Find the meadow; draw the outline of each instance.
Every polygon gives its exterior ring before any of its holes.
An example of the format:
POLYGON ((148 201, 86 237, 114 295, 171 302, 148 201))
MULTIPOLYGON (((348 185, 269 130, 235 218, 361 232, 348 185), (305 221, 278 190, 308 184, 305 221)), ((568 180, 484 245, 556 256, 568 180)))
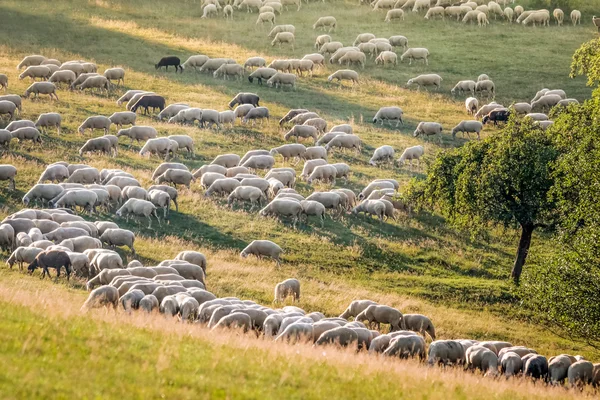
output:
MULTIPOLYGON (((384 23, 385 11, 373 12, 368 6, 342 1, 304 4, 299 12, 292 7, 277 18, 277 23, 296 25, 296 49, 271 47, 267 34, 271 27, 255 25, 256 15, 236 10, 233 22, 221 18, 201 19, 200 1, 30 1, 26 8, 21 1, 5 0, 0 5, 0 72, 10 76, 9 93, 22 93, 30 83, 18 80, 15 67, 26 54, 40 54, 61 60, 84 59, 98 63, 100 71, 116 65, 126 69, 126 85, 107 96, 60 90, 58 102, 24 100, 22 118, 35 119, 42 112, 58 111, 63 117, 63 135, 45 135, 43 146, 14 143, 1 160, 20 169, 15 192, 0 191, 0 218, 21 208, 21 197, 36 181, 47 164, 59 160, 85 162, 97 168, 121 168, 131 172, 146 186, 154 169, 162 160, 138 156, 140 146, 123 141, 118 157, 91 156, 79 157, 77 150, 91 135, 78 135, 77 126, 88 116, 123 110, 114 103, 126 89, 152 90, 164 96, 168 103, 183 102, 199 107, 224 110, 232 97, 243 90, 257 93, 274 118, 264 126, 241 126, 217 131, 171 125, 140 115, 137 123, 155 126, 161 134, 188 134, 196 140, 196 156, 179 155, 177 160, 195 169, 222 153, 244 153, 249 149, 277 147, 285 141, 276 120, 292 108, 307 108, 321 114, 331 125, 350 122, 363 141, 362 153, 334 153, 329 160, 348 163, 353 169, 348 182, 338 181, 337 186, 359 190, 374 178, 389 177, 404 183, 427 168, 371 167, 367 162, 376 146, 392 144, 398 153, 410 145, 424 144, 429 161, 438 152, 465 143, 463 138, 452 139, 448 131, 466 116, 462 97, 449 94, 457 80, 472 79, 486 72, 497 85, 497 101, 504 104, 530 100, 543 87, 564 89, 571 96, 583 101, 590 93, 583 78, 568 78, 571 55, 581 44, 596 35, 586 13, 581 26, 530 28, 493 20, 486 29, 446 20, 428 21, 410 13, 404 22, 384 23), (347 45, 361 32, 371 32, 382 38, 400 34, 408 37, 410 47, 427 47, 432 54, 429 65, 403 63, 393 68, 375 67, 372 59, 360 73, 361 85, 354 86, 326 83, 327 75, 342 67, 329 65, 311 78, 301 78, 297 91, 277 90, 243 81, 224 81, 190 71, 180 74, 154 70, 154 65, 162 56, 177 55, 183 60, 194 54, 234 58, 240 63, 257 54, 267 59, 300 57, 315 52, 313 22, 323 15, 336 15, 339 27, 331 36, 347 45), (369 123, 379 107, 396 104, 404 110, 406 122, 399 130, 369 123), (418 121, 439 121, 444 127, 443 146, 411 136, 418 121), (405 88, 406 80, 422 73, 438 73, 445 79, 439 93, 405 88)), ((518 237, 512 229, 493 229, 487 238, 473 238, 446 225, 439 216, 420 213, 384 223, 352 216, 326 220, 325 226, 303 225, 296 229, 287 224, 238 209, 230 210, 222 200, 205 199, 197 183, 181 193, 180 210, 156 231, 106 215, 99 216, 137 233, 137 251, 145 264, 152 265, 185 249, 201 250, 209 257, 208 289, 218 295, 237 296, 271 304, 273 284, 292 275, 303 281, 302 307, 337 316, 353 298, 368 298, 395 306, 405 312, 418 312, 431 316, 441 336, 506 340, 530 346, 545 354, 576 353, 598 358, 598 350, 531 322, 536 318, 519 307, 508 279, 518 237), (239 259, 238 254, 252 239, 269 238, 285 249, 283 268, 276 269, 273 263, 239 259)), ((136 325, 134 338, 121 326, 127 317, 98 314, 73 322, 73 328, 61 325, 62 319, 72 320, 85 295, 79 283, 56 284, 2 269, 0 301, 24 309, 21 314, 2 307, 13 328, 3 327, 2 337, 15 337, 1 357, 17 357, 26 337, 18 332, 30 330, 34 322, 43 326, 45 335, 76 337, 81 348, 102 336, 114 341, 133 340, 141 346, 155 346, 163 335, 175 335, 180 345, 168 349, 192 363, 185 346, 217 346, 220 350, 205 367, 221 363, 233 349, 227 339, 216 345, 206 333, 189 333, 187 328, 164 328, 158 319, 149 327, 136 325), (56 315, 40 315, 38 301, 58 310, 56 315), (35 300, 14 299, 28 292, 35 300), (52 306, 50 296, 59 298, 59 306, 52 306)), ((281 380, 297 388, 295 365, 279 368, 265 365, 253 372, 271 386, 281 380)), ((448 383, 458 398, 471 397, 479 383, 470 377, 453 387, 451 372, 426 396, 443 397, 448 383)), ((356 375, 339 361, 314 363, 314 375, 329 371, 332 380, 341 373, 347 380, 356 375)), ((391 395, 398 395, 399 388, 373 362, 362 360, 391 395)), ((251 341, 240 364, 254 367, 267 345, 251 341)), ((543 234, 537 234, 531 252, 534 257, 554 251, 543 234)), ((132 354, 115 351, 114 357, 126 371, 132 354)), ((301 181, 296 189, 303 194, 328 188, 324 185, 309 186, 301 181)), ((217 385, 208 387, 223 398, 237 394, 217 385)), ((62 385, 49 382, 35 397, 43 397, 62 385)), ((57 363, 58 352, 48 349, 46 370, 57 363)), ((0 387, 14 389, 7 374, 0 387)), ((306 393, 306 397, 323 397, 329 393, 306 393)), ((103 368, 100 354, 89 355, 103 368)), ((180 386, 172 395, 186 397, 180 386)), ((67 361, 77 370, 77 356, 67 361)), ((369 394, 358 387, 353 396, 369 394)), ((348 385, 332 386, 332 394, 348 385)), ((495 128, 486 128, 483 135, 495 133, 495 128)), ((165 362, 148 358, 147 364, 165 362)), ((10 373, 21 374, 18 366, 10 373)))

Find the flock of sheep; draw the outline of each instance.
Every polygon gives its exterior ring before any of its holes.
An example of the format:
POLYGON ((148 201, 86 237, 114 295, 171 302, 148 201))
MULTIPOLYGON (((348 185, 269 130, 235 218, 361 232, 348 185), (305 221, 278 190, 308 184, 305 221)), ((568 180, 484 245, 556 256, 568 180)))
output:
MULTIPOLYGON (((347 180, 352 166, 327 161, 334 151, 361 151, 363 143, 351 124, 330 125, 323 117, 307 109, 292 109, 278 121, 286 144, 270 149, 253 149, 243 155, 223 154, 194 171, 182 163, 168 160, 181 151, 194 158, 194 139, 187 135, 161 136, 154 126, 136 124, 139 110, 157 113, 156 119, 169 123, 219 129, 227 125, 263 123, 273 117, 255 93, 238 93, 223 111, 195 107, 182 103, 168 104, 161 94, 140 90, 129 90, 117 100, 125 109, 109 116, 93 115, 80 123, 78 134, 100 130, 103 135, 89 139, 79 150, 80 157, 93 152, 117 156, 121 136, 143 144, 139 155, 157 155, 163 162, 152 172, 152 185, 145 188, 133 174, 119 169, 97 169, 87 164, 72 164, 60 161, 47 166, 36 184, 28 190, 22 200, 25 207, 40 206, 47 208, 25 208, 0 222, 0 249, 12 252, 6 264, 42 270, 42 276, 50 275, 49 269, 86 279, 90 294, 83 309, 108 305, 163 314, 207 326, 212 329, 237 328, 280 341, 342 346, 398 358, 418 358, 432 364, 459 365, 483 371, 486 375, 525 376, 557 384, 600 386, 600 364, 593 364, 582 357, 563 354, 548 359, 529 348, 501 341, 437 340, 432 320, 420 314, 403 314, 400 310, 368 300, 354 300, 339 317, 326 317, 320 312, 307 313, 294 305, 276 309, 233 297, 219 298, 206 290, 206 256, 194 251, 182 251, 172 260, 165 260, 156 266, 143 266, 137 259, 126 264, 114 247, 126 246, 135 258, 135 234, 110 221, 89 222, 75 212, 79 209, 92 215, 101 210, 118 218, 147 220, 150 229, 154 218, 159 225, 170 216, 172 202, 178 212, 179 185, 191 189, 197 181, 206 198, 226 200, 228 206, 247 204, 260 215, 289 220, 293 227, 314 217, 323 226, 326 216, 337 219, 350 214, 364 214, 384 221, 401 211, 410 213, 410 207, 398 197, 399 182, 385 177, 371 182, 359 193, 346 188, 315 191, 305 197, 294 189, 298 178, 309 184, 334 185, 337 179, 347 180), (305 162, 300 177, 292 167, 274 167, 279 157, 285 162, 305 162), (382 333, 380 324, 389 324, 389 333, 382 333)), ((154 67, 213 73, 214 78, 243 79, 250 70, 248 81, 275 87, 296 87, 297 76, 312 75, 315 68, 324 66, 326 54, 330 64, 366 66, 367 57, 382 65, 399 63, 395 48, 402 48, 401 60, 428 62, 429 52, 426 48, 409 48, 406 36, 379 38, 369 33, 360 33, 351 47, 335 41, 328 34, 319 35, 314 43, 318 53, 305 55, 302 59, 274 60, 268 64, 263 57, 251 57, 242 65, 231 59, 194 55, 182 64, 178 57, 164 57, 154 67)), ((23 95, 0 95, 0 115, 9 115, 10 124, 0 131, 0 148, 9 148, 11 140, 39 142, 53 128, 61 135, 62 115, 52 112, 39 115, 36 121, 15 118, 22 113, 22 97, 44 94, 58 100, 57 91, 63 83, 68 89, 110 91, 124 82, 125 70, 111 67, 99 75, 96 64, 80 60, 64 62, 38 55, 26 56, 16 68, 25 69, 18 78, 43 79, 32 84, 23 95)), ((496 86, 484 73, 475 80, 460 80, 451 91, 453 95, 469 95, 465 102, 466 112, 475 119, 461 121, 450 133, 476 134, 478 139, 485 124, 505 122, 512 113, 535 120, 542 130, 552 124, 546 113, 552 108, 578 102, 559 89, 541 89, 530 102, 505 106, 494 101, 480 106, 477 95, 496 96, 496 86)), ((405 10, 426 11, 426 20, 444 16, 487 24, 491 15, 527 24, 548 24, 550 14, 545 10, 524 11, 521 6, 501 8, 509 1, 470 1, 456 6, 451 0, 377 0, 372 3, 373 10, 389 9, 385 22, 404 17, 405 10)), ((257 24, 271 23, 272 45, 294 44, 294 25, 275 25, 275 15, 290 4, 300 10, 301 0, 237 0, 222 7, 218 0, 204 0, 203 19, 222 11, 230 19, 234 9, 259 10, 257 24)), ((423 145, 407 147, 397 159, 394 146, 384 145, 375 149, 368 163, 373 166, 417 164, 426 151, 423 145)), ((271 258, 280 266, 283 249, 271 240, 254 240, 239 255, 271 258)), ((375 124, 404 124, 404 112, 398 105, 380 108, 371 121, 375 124)), ((275 286, 274 302, 300 298, 300 281, 290 278, 275 286)), ((420 121, 412 136, 437 137, 442 142, 443 125, 434 121, 420 121)), ((434 73, 409 79, 408 85, 441 87, 442 78, 434 73)), ((11 165, 0 165, 0 181, 9 181, 9 189, 15 190, 18 169, 11 165)), ((337 71, 327 79, 358 81, 358 72, 349 69, 337 71)), ((334 17, 321 17, 312 28, 334 31, 338 24, 334 17)), ((563 25, 564 13, 557 9, 552 13, 558 25, 563 25)), ((0 73, 0 88, 8 89, 8 77, 0 73)), ((573 24, 578 23, 582 14, 575 10, 570 14, 573 24)))

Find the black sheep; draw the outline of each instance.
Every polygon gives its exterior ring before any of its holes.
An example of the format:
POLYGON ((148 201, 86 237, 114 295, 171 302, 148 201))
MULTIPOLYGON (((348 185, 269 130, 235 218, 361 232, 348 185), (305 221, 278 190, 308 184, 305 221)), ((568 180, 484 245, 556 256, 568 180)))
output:
POLYGON ((71 262, 69 256, 65 251, 57 250, 50 250, 38 254, 34 261, 28 266, 29 273, 33 273, 36 268, 43 268, 42 279, 47 274, 50 278, 50 274, 47 268, 55 268, 57 271, 57 279, 60 275, 60 269, 64 266, 68 281, 71 273, 71 262))
POLYGON ((496 125, 500 122, 507 122, 510 116, 510 111, 509 111, 505 109, 501 109, 499 110, 494 110, 484 117, 482 122, 484 125, 491 121, 496 125))
POLYGON ((156 95, 144 95, 139 99, 131 109, 131 111, 135 113, 140 107, 144 108, 144 114, 147 114, 150 107, 155 111, 157 107, 161 112, 165 107, 165 101, 164 97, 156 95))
POLYGON ((176 73, 180 68, 180 72, 183 73, 183 68, 181 65, 180 59, 178 57, 172 56, 168 56, 170 57, 164 57, 158 62, 160 63, 155 64, 155 69, 158 69, 164 66, 167 72, 169 66, 175 66, 176 73))
POLYGON ((229 108, 232 109, 235 105, 240 104, 251 104, 255 107, 259 107, 259 100, 260 100, 259 96, 253 93, 238 93, 232 100, 229 104, 229 108))

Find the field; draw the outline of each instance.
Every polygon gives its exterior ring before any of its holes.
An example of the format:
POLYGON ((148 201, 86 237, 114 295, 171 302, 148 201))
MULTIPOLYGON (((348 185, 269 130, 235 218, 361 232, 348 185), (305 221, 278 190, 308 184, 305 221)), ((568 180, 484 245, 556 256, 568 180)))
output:
MULTIPOLYGON (((35 119, 41 112, 58 111, 63 117, 65 134, 44 136, 44 146, 13 145, 1 160, 19 168, 16 192, 0 191, 0 218, 19 209, 21 196, 35 183, 47 163, 59 160, 88 163, 98 168, 120 168, 130 171, 146 186, 160 159, 139 157, 137 144, 128 149, 124 140, 117 158, 77 155, 77 150, 90 135, 77 135, 77 127, 88 115, 109 115, 122 109, 114 101, 127 89, 148 89, 164 95, 168 103, 185 102, 197 107, 225 110, 230 99, 241 90, 257 92, 274 117, 281 117, 290 108, 308 108, 321 114, 332 125, 349 121, 363 141, 362 153, 334 153, 329 160, 351 164, 352 172, 349 182, 338 181, 337 186, 359 190, 374 178, 391 177, 404 183, 426 169, 373 168, 366 164, 376 146, 392 144, 398 153, 407 146, 425 143, 411 135, 418 121, 439 121, 445 128, 443 146, 425 141, 428 160, 437 152, 464 142, 461 138, 453 141, 448 131, 466 116, 462 97, 452 97, 449 90, 458 81, 487 73, 498 86, 497 101, 504 104, 530 100, 541 87, 561 88, 580 101, 590 96, 584 80, 567 78, 572 52, 596 34, 585 13, 582 27, 527 28, 492 20, 490 27, 465 26, 454 21, 424 21, 421 16, 408 15, 406 21, 385 25, 384 14, 353 2, 311 3, 279 15, 276 23, 296 25, 296 49, 271 47, 266 36, 270 27, 255 25, 256 15, 236 10, 233 21, 201 19, 200 1, 30 1, 25 8, 20 0, 0 3, 1 72, 10 75, 10 93, 22 93, 30 82, 18 80, 15 67, 23 56, 35 53, 62 60, 86 59, 98 63, 100 71, 112 66, 123 66, 127 71, 125 87, 106 96, 60 90, 60 102, 24 100, 23 118, 35 119), (340 26, 331 36, 347 45, 361 32, 370 32, 384 38, 398 33, 407 36, 411 47, 426 47, 431 51, 430 66, 401 64, 394 68, 375 67, 371 60, 361 75, 360 86, 328 84, 326 78, 337 66, 318 71, 314 78, 301 78, 298 91, 278 90, 242 82, 225 81, 188 71, 178 74, 155 71, 154 65, 162 56, 177 55, 183 60, 193 54, 233 58, 240 62, 257 54, 267 59, 300 57, 314 51, 314 20, 323 15, 335 15, 340 26), (398 130, 373 126, 370 121, 379 107, 389 105, 403 107, 406 123, 398 130), (439 94, 404 88, 407 79, 430 71, 444 78, 439 94)), ((532 316, 517 306, 508 278, 518 237, 513 230, 494 230, 486 240, 471 240, 468 232, 455 232, 436 215, 420 214, 382 223, 352 216, 326 221, 324 229, 313 223, 294 230, 290 225, 238 209, 230 211, 222 200, 205 199, 197 184, 181 194, 180 213, 173 213, 169 223, 156 231, 106 215, 101 216, 138 233, 136 246, 144 264, 152 265, 185 249, 201 250, 209 257, 208 288, 219 296, 236 296, 271 304, 273 284, 292 275, 302 281, 304 295, 299 306, 337 316, 353 298, 368 298, 432 317, 441 337, 507 340, 536 348, 541 354, 576 353, 595 358, 600 354, 594 349, 530 322, 532 316), (237 253, 252 240, 262 238, 273 240, 285 249, 283 268, 276 269, 272 263, 238 259, 237 253)), ((90 342, 130 340, 144 350, 155 346, 165 336, 178 340, 161 357, 138 360, 146 365, 148 392, 136 391, 139 397, 157 397, 154 375, 170 376, 160 383, 172 397, 188 397, 197 390, 211 391, 216 397, 257 396, 261 383, 270 387, 284 381, 290 397, 324 397, 346 389, 347 385, 331 385, 328 392, 293 391, 315 375, 333 380, 353 380, 356 372, 337 359, 316 361, 320 356, 309 351, 301 373, 283 357, 277 356, 278 366, 256 362, 265 354, 275 354, 266 344, 242 341, 243 355, 235 367, 225 360, 239 347, 203 332, 152 322, 96 314, 79 320, 76 310, 86 295, 76 282, 68 288, 3 269, 0 273, 3 318, 12 322, 0 330, 2 339, 14 338, 2 354, 6 361, 46 351, 44 371, 66 361, 77 371, 78 350, 105 369, 100 351, 82 352, 90 342), (186 366, 198 361, 189 357, 189 347, 216 349, 199 369, 216 367, 215 377, 230 368, 252 367, 252 377, 237 371, 249 384, 248 390, 207 383, 185 388, 167 361, 175 353, 186 366), (27 348, 26 333, 36 323, 45 334, 34 339, 45 343, 48 336, 78 338, 67 359, 61 361, 60 343, 49 342, 50 348, 27 348), (131 337, 123 324, 136 327, 131 337), (40 313, 40 307, 53 309, 50 314, 40 313), (74 321, 66 327, 61 321, 74 321)), ((263 127, 240 126, 218 131, 170 125, 139 115, 138 124, 154 125, 161 134, 185 133, 196 139, 196 157, 180 156, 178 160, 195 169, 223 153, 243 153, 250 149, 276 147, 284 142, 275 118, 263 127)), ((441 383, 422 395, 443 398, 449 385, 458 398, 473 397, 480 380, 468 376, 453 384, 453 372, 434 377, 441 383)), ((415 387, 398 387, 377 363, 359 358, 383 392, 396 397, 415 387)), ((16 393, 14 376, 22 375, 28 366, 22 363, 0 379, 0 392, 16 393)), ((46 397, 65 387, 64 382, 49 380, 35 392, 13 397, 46 397)), ((531 253, 534 259, 553 250, 544 235, 536 235, 531 253)), ((104 387, 95 393, 93 385, 80 388, 86 397, 110 395, 132 387, 104 387)), ((115 351, 112 357, 130 375, 132 353, 115 351)), ((304 194, 329 188, 299 183, 297 190, 304 194)), ((419 375, 421 370, 400 365, 398 372, 419 375)), ((368 389, 353 386, 353 397, 369 395, 368 389)), ((498 397, 513 398, 513 386, 499 391, 498 397)), ((551 394, 527 386, 531 396, 551 394)), ((101 379, 88 370, 85 381, 101 379)), ((139 373, 118 381, 142 379, 139 373)))

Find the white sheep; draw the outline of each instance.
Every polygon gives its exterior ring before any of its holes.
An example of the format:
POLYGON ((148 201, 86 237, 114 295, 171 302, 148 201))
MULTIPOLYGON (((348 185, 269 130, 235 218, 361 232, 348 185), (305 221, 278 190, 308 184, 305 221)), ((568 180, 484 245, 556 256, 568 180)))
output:
POLYGON ((271 241, 267 240, 253 240, 240 254, 241 257, 244 258, 251 254, 256 256, 259 258, 266 257, 270 257, 276 261, 277 266, 281 266, 281 261, 280 256, 283 251, 280 246, 271 241))
POLYGON ((34 126, 39 129, 43 132, 46 132, 46 128, 51 127, 56 127, 59 136, 61 132, 61 125, 62 119, 59 113, 44 113, 39 116, 34 126))
POLYGON ((318 139, 318 134, 317 130, 314 126, 308 125, 294 125, 284 136, 285 141, 295 137, 297 143, 299 138, 312 138, 316 142, 318 139))
POLYGON ((470 133, 476 133, 479 141, 480 139, 480 133, 483 128, 483 124, 479 121, 474 120, 470 121, 463 120, 457 125, 452 129, 452 134, 453 140, 458 132, 463 132, 463 138, 466 132, 470 140, 470 133))
POLYGON ((451 91, 453 95, 457 93, 463 94, 465 92, 469 92, 474 97, 475 93, 476 82, 472 80, 464 80, 458 82, 451 91))
POLYGON ((405 149, 400 157, 397 161, 400 165, 404 165, 407 160, 409 160, 412 169, 412 161, 415 160, 417 161, 417 167, 419 167, 420 159, 424 153, 424 148, 421 144, 416 146, 409 147, 405 149))
POLYGON ((243 186, 240 184, 228 197, 228 204, 231 205, 237 200, 245 201, 249 201, 251 204, 251 210, 255 205, 262 206, 263 202, 268 201, 263 191, 257 187, 251 186, 243 186))
POLYGON ((118 67, 114 68, 106 69, 103 75, 111 84, 113 80, 117 80, 117 86, 120 86, 120 84, 124 84, 125 71, 123 68, 118 67))
POLYGON ((160 184, 165 182, 174 185, 180 184, 185 185, 189 190, 191 181, 195 179, 191 173, 187 171, 178 169, 167 169, 164 173, 155 179, 155 184, 160 184))
POLYGON ((292 297, 294 301, 299 301, 300 297, 300 282, 296 279, 287 279, 279 283, 275 286, 274 293, 274 302, 283 302, 288 296, 292 297))
POLYGON ((574 26, 581 23, 581 12, 578 10, 573 10, 570 15, 570 16, 572 23, 574 26))
POLYGON ((137 114, 130 111, 125 111, 121 112, 115 112, 108 118, 111 122, 111 123, 116 125, 118 130, 124 125, 135 125, 136 120, 137 118, 137 114))
POLYGON ((261 24, 266 22, 270 22, 272 26, 275 24, 275 16, 274 12, 270 11, 265 11, 267 12, 262 12, 260 13, 256 22, 256 25, 261 24))
POLYGON ((409 65, 412 64, 413 59, 414 60, 424 60, 425 65, 428 65, 428 58, 430 54, 427 48, 410 48, 404 52, 401 57, 401 61, 404 61, 405 57, 409 59, 409 65))
POLYGON ((403 10, 401 9, 392 9, 387 12, 384 21, 388 23, 392 21, 392 20, 399 19, 404 20, 405 18, 405 14, 403 10))
POLYGON ((335 17, 329 16, 325 17, 321 17, 314 23, 312 28, 314 29, 321 28, 325 29, 329 28, 328 32, 334 31, 336 29, 337 25, 337 21, 335 17))
POLYGON ((296 75, 289 73, 278 72, 274 75, 268 79, 267 84, 269 86, 277 88, 282 87, 286 85, 290 86, 292 89, 296 90, 296 75))
POLYGON ((415 130, 413 134, 414 137, 418 137, 420 135, 428 136, 439 135, 440 143, 441 145, 442 141, 442 131, 443 129, 441 124, 434 122, 420 122, 415 130))
POLYGON ((84 153, 88 152, 99 151, 105 154, 110 155, 113 147, 109 139, 102 137, 90 139, 79 149, 79 156, 83 156, 84 153))
POLYGON ((393 147, 388 145, 378 147, 369 161, 370 165, 376 166, 381 163, 393 162, 394 155, 394 151, 393 147))
POLYGON ((325 44, 331 42, 331 40, 332 40, 330 35, 321 35, 316 38, 314 47, 318 50, 325 44))
POLYGON ((150 126, 136 125, 126 129, 122 129, 117 132, 117 137, 125 136, 131 138, 130 145, 132 145, 134 140, 139 143, 141 141, 145 141, 149 139, 157 138, 158 133, 154 127, 150 126))
POLYGON ((379 55, 375 60, 375 64, 382 64, 384 67, 386 64, 390 64, 397 65, 397 54, 391 51, 382 51, 379 55))
POLYGON ((93 116, 87 118, 78 128, 78 132, 83 135, 86 129, 90 129, 92 133, 96 129, 103 129, 105 136, 109 133, 112 122, 110 119, 104 116, 93 116))
POLYGON ((443 79, 439 75, 435 74, 424 74, 408 80, 407 87, 413 84, 417 84, 419 89, 422 87, 435 86, 437 91, 441 87, 441 83, 443 79))
POLYGON ((25 98, 29 98, 30 94, 35 94, 34 98, 38 98, 40 94, 47 94, 52 99, 59 101, 58 97, 56 93, 56 87, 53 83, 49 82, 35 82, 30 86, 28 87, 23 96, 25 98))
POLYGON ((15 188, 15 177, 17 174, 17 168, 11 165, 5 164, 0 164, 0 181, 9 181, 8 188, 8 190, 14 190, 15 188))
MULTIPOLYGON (((119 210, 117 210, 116 215, 120 217, 126 217, 127 222, 130 215, 145 217, 149 220, 148 228, 151 229, 151 218, 152 214, 157 220, 160 227, 161 223, 156 211, 156 206, 152 202, 145 200, 132 198, 127 200, 119 210)), ((104 232, 110 231, 110 229, 104 232)))
POLYGON ((479 106, 479 104, 478 100, 474 97, 470 97, 465 100, 465 107, 466 109, 468 114, 473 115, 476 113, 479 106))
POLYGON ((343 80, 348 80, 352 81, 353 84, 358 83, 359 83, 358 78, 358 74, 356 71, 350 70, 338 70, 327 78, 328 82, 330 82, 334 80, 334 79, 340 82, 343 80))
MULTIPOLYGON (((403 117, 403 112, 401 108, 394 106, 389 107, 384 107, 380 108, 376 114, 373 119, 373 123, 376 124, 380 121, 383 126, 384 121, 396 121, 396 127, 403 122, 402 115, 403 117)), ((352 133, 350 128, 350 134, 352 133)))
POLYGON ((275 36, 271 43, 272 46, 276 46, 274 45, 277 44, 281 47, 281 44, 285 43, 287 44, 291 44, 292 50, 294 50, 295 38, 294 33, 290 32, 280 32, 275 35, 275 36))

